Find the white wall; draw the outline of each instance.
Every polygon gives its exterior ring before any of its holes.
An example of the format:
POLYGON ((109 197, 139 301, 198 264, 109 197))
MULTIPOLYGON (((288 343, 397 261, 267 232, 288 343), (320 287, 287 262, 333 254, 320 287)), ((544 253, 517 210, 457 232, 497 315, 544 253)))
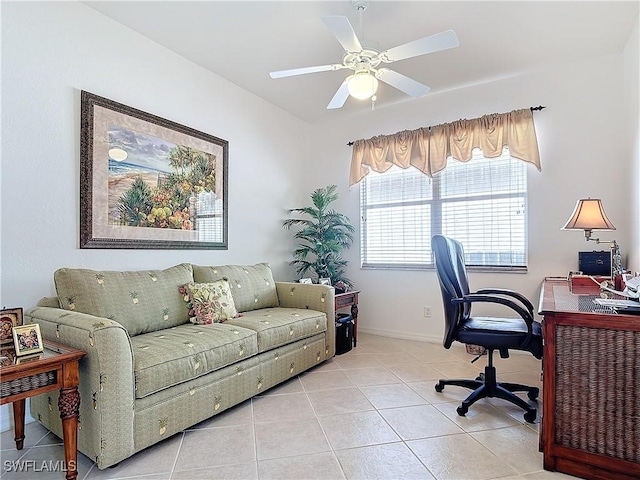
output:
POLYGON ((632 227, 632 232, 629 267, 634 272, 640 272, 640 220, 640 173, 640 94, 640 76, 639 72, 640 56, 640 42, 639 27, 640 21, 637 21, 634 29, 630 36, 623 54, 624 58, 624 99, 626 110, 626 119, 628 130, 628 140, 631 146, 630 156, 632 160, 632 166, 630 170, 631 186, 631 195, 629 213, 629 220, 632 227))
MULTIPOLYGON (((306 144, 311 127, 292 116, 77 2, 2 3, 2 77, 1 276, 0 306, 29 308, 43 296, 54 294, 53 271, 63 266, 102 269, 160 269, 182 262, 208 265, 270 261, 277 279, 293 279, 289 264, 291 234, 281 227, 286 208, 299 205, 306 195, 296 180, 303 175, 302 146, 306 144), (228 251, 134 250, 79 250, 79 172, 80 90, 86 90, 229 141, 229 247, 228 251)), ((7 408, 2 409, 2 424, 7 427, 7 408)))
MULTIPOLYGON (((607 213, 618 230, 614 232, 600 232, 603 239, 617 239, 625 255, 631 247, 631 223, 628 212, 633 182, 627 173, 631 167, 631 148, 628 138, 622 89, 623 55, 613 55, 448 92, 430 95, 424 98, 373 111, 364 105, 361 116, 343 122, 337 121, 322 126, 323 135, 318 144, 320 170, 313 184, 337 182, 343 197, 339 206, 355 223, 359 223, 359 185, 348 190, 348 174, 351 150, 345 145, 348 141, 467 118, 543 104, 548 108, 534 114, 542 164, 542 173, 530 166, 528 170, 529 205, 529 272, 525 274, 490 274, 470 273, 472 288, 491 286, 518 289, 536 303, 543 276, 564 275, 571 269, 577 269, 577 252, 582 250, 607 249, 607 245, 587 244, 581 232, 560 230, 570 215, 577 199, 589 196, 602 199, 607 213)), ((347 254, 350 264, 348 275, 362 291, 360 307, 359 327, 362 331, 403 337, 441 340, 443 328, 441 299, 435 271, 361 270, 360 266, 359 237, 347 254), (433 319, 423 318, 423 306, 432 306, 433 319)))
POLYGON ((279 278, 289 277, 287 242, 290 236, 280 225, 286 207, 299 202, 297 179, 302 174, 301 149, 309 132, 309 126, 256 97, 182 58, 79 3, 56 2, 52 3, 3 3, 2 32, 2 227, 2 305, 31 307, 41 296, 53 294, 52 271, 63 266, 103 269, 136 269, 163 268, 181 262, 206 264, 271 262, 279 278), (79 100, 82 89, 219 137, 229 141, 229 251, 131 250, 79 250, 79 100))

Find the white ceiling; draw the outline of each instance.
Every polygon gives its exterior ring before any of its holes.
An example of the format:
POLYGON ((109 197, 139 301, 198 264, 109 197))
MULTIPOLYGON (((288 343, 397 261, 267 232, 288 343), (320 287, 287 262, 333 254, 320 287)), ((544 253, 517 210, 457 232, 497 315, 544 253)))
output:
MULTIPOLYGON (((570 1, 566 2, 522 1, 371 1, 363 17, 363 36, 358 13, 350 0, 337 1, 259 2, 232 1, 86 1, 85 4, 235 84, 274 104, 309 123, 319 122, 371 108, 369 103, 349 98, 341 110, 325 110, 327 105, 349 71, 324 72, 279 79, 269 78, 270 71, 342 62, 343 49, 321 21, 321 17, 331 15, 347 15, 364 45, 382 50, 452 28, 459 37, 461 47, 394 63, 388 67, 431 87, 431 94, 514 75, 552 65, 621 52, 639 15, 639 1, 570 1)), ((412 99, 382 82, 377 95, 376 108, 412 99)))

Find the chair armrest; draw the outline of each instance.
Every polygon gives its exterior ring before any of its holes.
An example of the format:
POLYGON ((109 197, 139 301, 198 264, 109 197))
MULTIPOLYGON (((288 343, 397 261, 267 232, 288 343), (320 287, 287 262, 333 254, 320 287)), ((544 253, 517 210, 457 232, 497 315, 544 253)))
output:
MULTIPOLYGON (((102 468, 114 464, 131 455, 134 451, 134 439, 133 435, 135 386, 133 356, 129 335, 126 330, 116 321, 87 314, 50 307, 41 307, 30 308, 25 314, 25 323, 39 323, 43 338, 86 351, 87 355, 79 361, 80 419, 83 428, 79 432, 79 441, 83 446, 83 451, 102 468), (104 442, 109 443, 109 448, 104 450, 104 442)), ((32 411, 42 406, 36 400, 32 405, 32 411)))
POLYGON ((533 306, 529 299, 523 295, 518 292, 512 290, 506 289, 502 289, 492 288, 490 289, 482 289, 474 292, 480 294, 498 294, 512 297, 518 299, 527 309, 533 317, 533 306))
POLYGON ((497 303, 508 307, 518 313, 525 323, 527 328, 527 336, 523 342, 521 347, 527 347, 531 341, 533 330, 533 316, 525 308, 509 299, 501 297, 475 293, 473 294, 469 294, 461 298, 452 299, 452 304, 469 304, 478 302, 481 303, 497 303))
POLYGON ((327 318, 327 327, 325 353, 327 359, 335 356, 335 289, 331 286, 315 284, 304 284, 293 282, 276 282, 277 295, 280 307, 291 308, 311 309, 325 313, 327 318))

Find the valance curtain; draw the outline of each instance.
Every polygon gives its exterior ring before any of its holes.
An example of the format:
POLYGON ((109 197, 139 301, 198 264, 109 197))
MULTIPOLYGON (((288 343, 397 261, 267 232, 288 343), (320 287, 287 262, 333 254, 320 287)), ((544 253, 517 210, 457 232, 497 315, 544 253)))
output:
POLYGON ((396 165, 402 168, 415 167, 430 177, 445 168, 449 156, 464 162, 469 161, 472 157, 472 151, 475 147, 481 150, 484 157, 491 158, 500 156, 504 146, 508 146, 511 156, 533 164, 541 171, 539 153, 531 109, 520 109, 508 113, 487 115, 470 120, 464 119, 436 126, 403 131, 390 135, 384 135, 354 141, 350 173, 350 186, 360 182, 371 170, 381 173, 396 165))

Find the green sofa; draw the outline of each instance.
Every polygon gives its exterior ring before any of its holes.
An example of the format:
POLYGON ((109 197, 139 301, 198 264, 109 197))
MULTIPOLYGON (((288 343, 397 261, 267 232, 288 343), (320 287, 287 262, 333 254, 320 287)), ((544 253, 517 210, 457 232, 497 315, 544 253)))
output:
MULTIPOLYGON (((87 351, 80 363, 80 389, 81 399, 77 448, 103 470, 172 435, 211 417, 324 361, 335 354, 334 289, 324 285, 275 282, 268 264, 212 266, 181 264, 164 270, 128 272, 98 271, 79 269, 59 269, 54 275, 57 297, 45 298, 25 313, 25 323, 39 323, 44 338, 87 351), (220 323, 197 325, 189 322, 188 309, 178 287, 190 282, 208 283, 223 278, 229 279, 234 304, 242 316, 220 323)), ((48 429, 62 437, 61 422, 57 409, 57 392, 33 397, 30 414, 48 429)))

